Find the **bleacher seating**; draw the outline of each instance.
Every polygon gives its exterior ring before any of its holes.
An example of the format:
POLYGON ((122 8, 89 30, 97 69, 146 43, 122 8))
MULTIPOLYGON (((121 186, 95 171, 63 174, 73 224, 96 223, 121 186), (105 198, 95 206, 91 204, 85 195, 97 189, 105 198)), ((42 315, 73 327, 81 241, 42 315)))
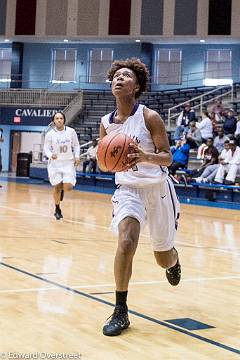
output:
MULTIPOLYGON (((83 110, 74 120, 71 125, 75 128, 79 136, 79 140, 81 144, 94 138, 98 137, 100 120, 103 115, 114 110, 116 106, 115 99, 110 90, 108 91, 84 91, 83 98, 83 110)), ((152 109, 157 111, 166 122, 167 118, 168 109, 185 101, 189 101, 196 97, 212 90, 217 89, 217 91, 213 93, 215 97, 225 92, 222 88, 218 90, 216 87, 210 87, 202 86, 198 87, 185 88, 162 91, 145 92, 140 99, 141 102, 152 109)), ((236 83, 234 89, 235 95, 240 88, 240 84, 236 83)), ((200 100, 193 100, 192 103, 193 106, 198 104, 200 100)), ((211 99, 213 95, 209 94, 205 99, 211 99)), ((180 110, 176 108, 176 112, 180 110)))

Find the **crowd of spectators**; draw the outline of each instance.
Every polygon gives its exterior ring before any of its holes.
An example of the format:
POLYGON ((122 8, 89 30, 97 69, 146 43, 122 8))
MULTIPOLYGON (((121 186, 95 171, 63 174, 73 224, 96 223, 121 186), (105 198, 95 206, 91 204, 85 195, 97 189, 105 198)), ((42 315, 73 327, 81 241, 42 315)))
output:
POLYGON ((235 114, 234 109, 225 109, 219 99, 210 108, 203 111, 198 119, 196 114, 190 103, 185 104, 184 108, 181 112, 177 119, 176 128, 174 135, 174 143, 171 147, 173 158, 173 162, 169 169, 170 173, 174 176, 179 179, 177 170, 186 169, 187 178, 188 182, 216 183, 230 185, 235 185, 237 176, 240 175, 240 115, 235 114), (198 159, 200 159, 200 166, 194 169, 188 170, 188 165, 190 149, 196 150, 198 159))

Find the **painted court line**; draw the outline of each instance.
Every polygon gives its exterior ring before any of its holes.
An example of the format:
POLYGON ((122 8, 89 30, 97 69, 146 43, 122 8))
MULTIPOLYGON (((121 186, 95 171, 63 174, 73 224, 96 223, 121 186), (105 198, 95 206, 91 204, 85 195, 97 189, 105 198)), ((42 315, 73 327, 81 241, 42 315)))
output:
MULTIPOLYGON (((0 205, 0 208, 6 209, 8 210, 20 212, 33 215, 40 216, 51 219, 54 221, 56 221, 53 217, 53 215, 49 215, 41 213, 30 211, 23 209, 14 208, 6 206, 0 205)), ((83 224, 86 225, 93 227, 98 227, 98 228, 110 230, 110 228, 105 226, 100 225, 92 223, 88 223, 85 221, 78 221, 67 219, 62 220, 65 222, 76 223, 83 225, 83 224)))
MULTIPOLYGON (((181 279, 181 283, 184 282, 200 282, 217 281, 240 280, 240 276, 227 276, 223 277, 215 277, 199 278, 181 279)), ((0 293, 22 293, 26 292, 45 291, 57 290, 58 289, 54 286, 55 287, 50 287, 42 288, 44 287, 28 288, 8 289, 4 289, 0 290, 0 293)), ((111 287, 115 288, 115 283, 108 283, 104 284, 97 284, 75 285, 70 285, 68 286, 74 289, 85 289, 100 288, 111 287)), ((146 281, 132 282, 130 283, 130 287, 134 286, 145 285, 150 285, 159 284, 163 283, 166 284, 166 280, 159 280, 154 281, 146 281)))
MULTIPOLYGON (((30 211, 23 209, 14 208, 6 206, 0 205, 0 208, 6 209, 10 210, 24 213, 38 216, 42 216, 51 219, 55 221, 55 219, 53 219, 53 216, 35 212, 30 211)), ((62 221, 66 222, 78 224, 82 225, 86 225, 93 228, 95 227, 98 228, 108 230, 111 232, 110 227, 97 224, 89 223, 85 221, 78 221, 69 219, 65 219, 62 221)), ((191 243, 176 241, 176 244, 181 245, 189 246, 190 247, 204 249, 204 246, 199 245, 195 245, 191 243)), ((240 249, 227 249, 213 248, 214 250, 228 253, 231 252, 235 252, 239 250, 240 249)), ((149 239, 148 235, 141 234, 141 237, 149 239)))
MULTIPOLYGON (((209 344, 213 345, 217 347, 233 353, 240 354, 240 350, 232 347, 207 338, 191 332, 185 329, 179 327, 175 325, 156 319, 135 311, 129 309, 129 313, 141 318, 168 328, 189 336, 196 339, 209 344)), ((82 296, 91 300, 113 307, 116 306, 112 303, 104 300, 97 297, 78 290, 72 288, 53 281, 51 281, 43 277, 34 274, 16 267, 10 265, 2 262, 0 262, 1 265, 8 268, 29 276, 55 286, 62 289, 69 291, 82 296)))

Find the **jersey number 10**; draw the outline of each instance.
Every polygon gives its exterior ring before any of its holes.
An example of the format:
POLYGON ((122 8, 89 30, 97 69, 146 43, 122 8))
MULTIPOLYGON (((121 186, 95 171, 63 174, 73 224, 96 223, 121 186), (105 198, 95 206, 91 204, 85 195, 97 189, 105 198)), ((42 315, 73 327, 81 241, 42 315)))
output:
POLYGON ((66 153, 67 151, 67 145, 61 145, 60 148, 60 153, 66 153))

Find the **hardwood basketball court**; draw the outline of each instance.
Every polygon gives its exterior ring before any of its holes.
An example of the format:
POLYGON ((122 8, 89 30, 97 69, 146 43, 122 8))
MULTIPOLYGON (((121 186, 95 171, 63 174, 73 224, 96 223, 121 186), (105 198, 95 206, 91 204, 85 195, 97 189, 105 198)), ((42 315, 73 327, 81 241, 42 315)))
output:
POLYGON ((171 287, 165 278, 165 272, 155 263, 148 237, 147 229, 141 236, 135 259, 128 300, 130 315, 131 327, 118 337, 109 338, 102 335, 102 326, 113 310, 114 293, 113 263, 116 244, 116 239, 109 229, 111 214, 110 195, 74 191, 66 196, 63 205, 64 221, 56 221, 53 215, 52 189, 48 186, 23 184, 0 181, 3 186, 0 190, 0 252, 1 264, 0 268, 1 328, 0 351, 6 355, 20 353, 27 354, 39 352, 39 358, 48 358, 44 353, 64 354, 85 360, 117 360, 154 359, 173 360, 238 359, 240 354, 240 273, 239 269, 240 239, 240 211, 187 205, 182 205, 182 213, 176 245, 180 254, 183 276, 179 287, 171 287))

